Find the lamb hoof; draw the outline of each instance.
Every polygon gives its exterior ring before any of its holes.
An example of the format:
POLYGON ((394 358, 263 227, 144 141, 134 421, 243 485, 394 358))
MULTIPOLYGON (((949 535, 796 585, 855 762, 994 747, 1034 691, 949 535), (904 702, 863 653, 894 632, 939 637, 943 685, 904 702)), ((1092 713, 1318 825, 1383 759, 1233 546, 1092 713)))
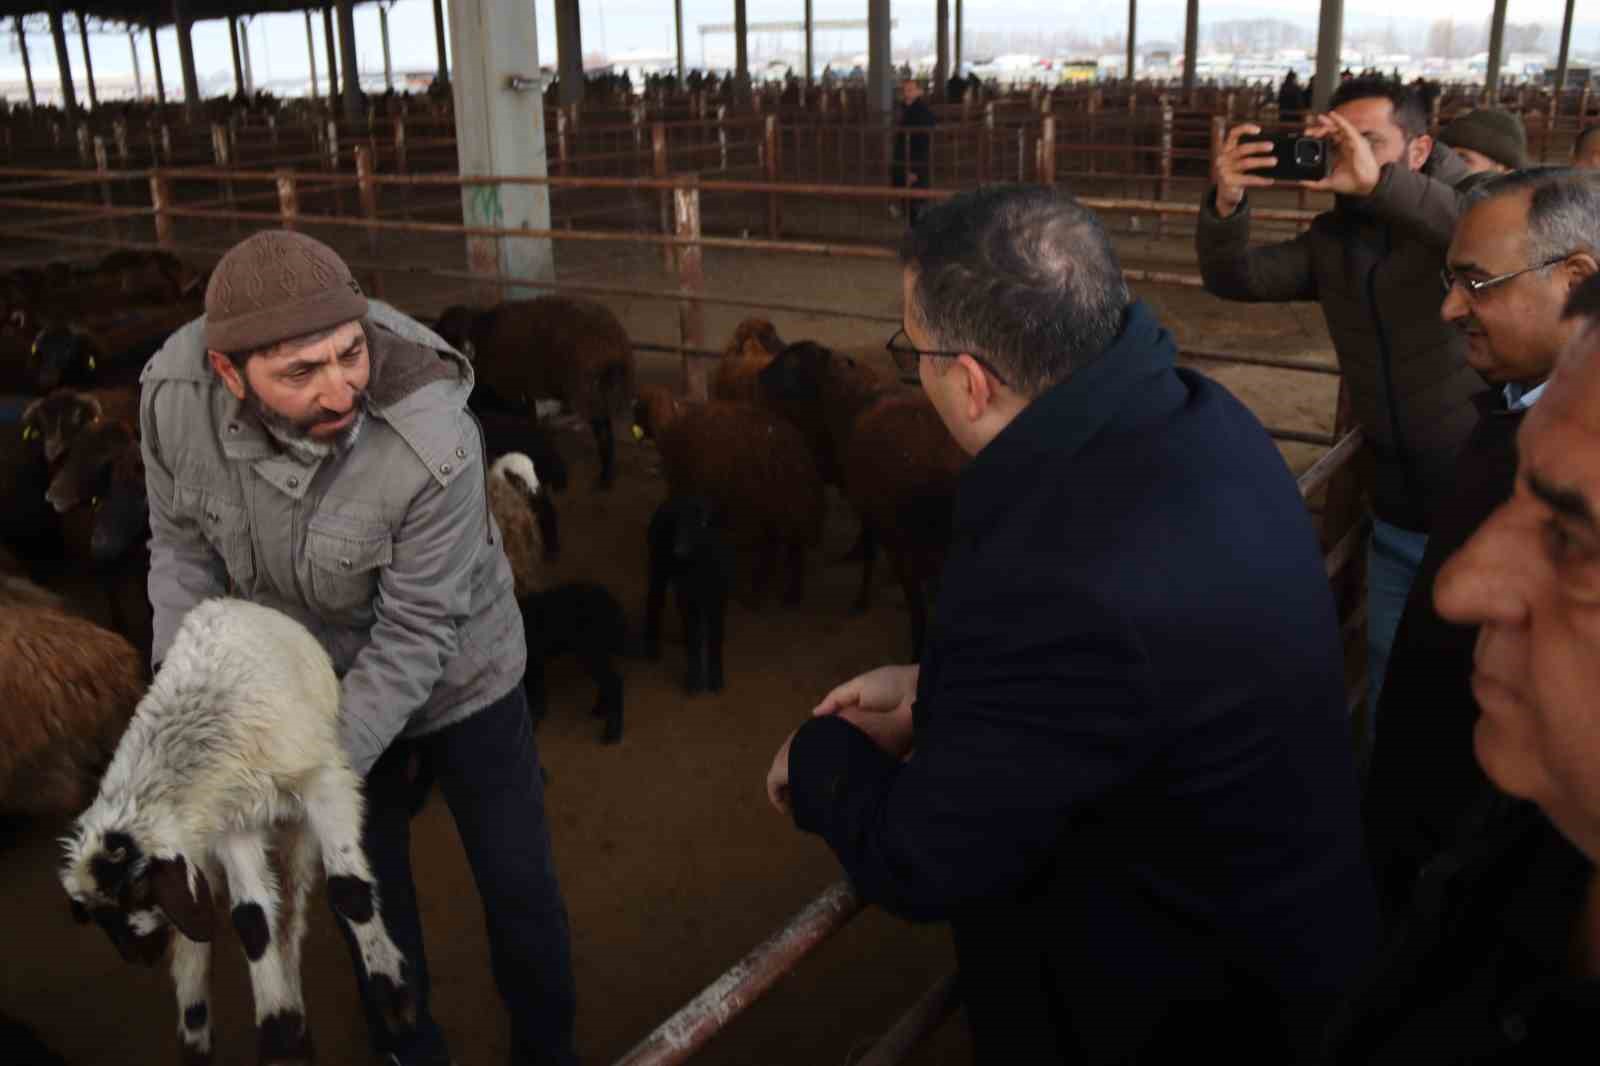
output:
POLYGON ((716 676, 710 682, 707 687, 708 692, 715 694, 723 691, 724 687, 724 682, 722 677, 716 676))
POLYGON ((684 687, 686 694, 691 696, 699 694, 704 687, 699 678, 695 676, 691 676, 686 678, 684 687))
POLYGON ((371 997, 377 1013, 388 1034, 398 1037, 413 1031, 416 1023, 416 1007, 409 985, 404 983, 397 983, 387 975, 378 974, 371 977, 369 983, 371 997))
POLYGON ((601 744, 610 745, 620 743, 623 735, 622 719, 618 716, 607 720, 601 739, 601 744))

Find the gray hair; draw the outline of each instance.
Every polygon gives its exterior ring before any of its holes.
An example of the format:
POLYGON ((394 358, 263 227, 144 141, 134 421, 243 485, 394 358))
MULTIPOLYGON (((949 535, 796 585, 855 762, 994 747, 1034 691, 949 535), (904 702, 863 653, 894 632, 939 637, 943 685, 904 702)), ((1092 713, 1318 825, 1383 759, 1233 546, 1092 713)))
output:
POLYGON ((1530 168, 1511 172, 1478 186, 1467 197, 1468 208, 1488 200, 1531 192, 1527 218, 1527 244, 1530 264, 1563 258, 1582 251, 1600 259, 1600 172, 1564 166, 1530 168))

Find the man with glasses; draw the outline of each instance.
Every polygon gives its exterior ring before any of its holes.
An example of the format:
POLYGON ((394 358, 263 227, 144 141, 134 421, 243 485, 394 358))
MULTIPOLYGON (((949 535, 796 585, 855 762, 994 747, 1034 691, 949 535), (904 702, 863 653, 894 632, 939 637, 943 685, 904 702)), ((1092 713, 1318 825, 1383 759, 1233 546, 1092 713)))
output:
MULTIPOLYGON (((1487 780, 1460 819, 1461 832, 1420 876, 1414 907, 1372 974, 1362 982, 1332 1028, 1325 1066, 1412 1066, 1419 1063, 1542 1064, 1576 1061, 1593 1038, 1600 972, 1600 734, 1596 726, 1600 680, 1600 377, 1600 277, 1592 276, 1574 291, 1561 329, 1573 338, 1541 398, 1517 430, 1514 490, 1439 570, 1432 596, 1440 616, 1477 634, 1466 664, 1475 701, 1470 747, 1487 780)), ((1414 785, 1431 790, 1433 782, 1423 767, 1414 785)))
POLYGON ((898 362, 915 373, 954 440, 973 457, 958 480, 951 552, 921 664, 884 666, 833 689, 778 752, 767 777, 769 798, 834 849, 860 896, 910 920, 951 922, 977 1061, 988 1063, 1177 1063, 1216 1047, 1233 1063, 1295 1063, 1314 1045, 1329 1009, 1375 948, 1375 911, 1359 842, 1354 764, 1347 744, 1339 634, 1315 535, 1290 473, 1260 423, 1219 384, 1174 365, 1176 345, 1146 305, 1131 298, 1106 233, 1091 213, 1059 190, 1011 186, 969 192, 926 212, 903 248, 903 331, 890 342, 898 362))
POLYGON ((1303 184, 1270 180, 1259 173, 1274 164, 1271 143, 1259 140, 1260 128, 1246 123, 1232 130, 1215 165, 1215 188, 1205 195, 1197 230, 1198 259, 1207 290, 1226 299, 1250 301, 1316 300, 1321 304, 1354 413, 1374 458, 1373 528, 1368 557, 1368 700, 1359 747, 1369 749, 1389 649, 1437 509, 1450 488, 1452 463, 1474 422, 1471 397, 1482 388, 1482 380, 1465 364, 1463 335, 1439 321, 1436 276, 1460 210, 1456 185, 1470 176, 1465 162, 1426 135, 1427 114, 1417 93, 1383 78, 1365 77, 1345 81, 1334 95, 1330 113, 1314 118, 1307 132, 1329 144, 1335 159, 1329 175, 1304 187, 1335 194, 1335 208, 1316 217, 1309 229, 1288 242, 1252 247, 1249 190, 1303 184))
POLYGON ((1473 730, 1479 711, 1469 682, 1476 630, 1447 623, 1434 607, 1433 585, 1442 564, 1512 492, 1517 464, 1517 432, 1528 411, 1539 401, 1560 354, 1580 329, 1579 319, 1562 317, 1569 295, 1596 270, 1600 249, 1600 174, 1564 168, 1543 168, 1500 177, 1473 192, 1448 250, 1442 318, 1466 337, 1468 361, 1491 386, 1475 400, 1480 417, 1457 462, 1453 494, 1441 507, 1397 634, 1380 713, 1383 728, 1374 751, 1366 807, 1367 835, 1385 911, 1394 916, 1408 909, 1418 870, 1449 842, 1460 816, 1485 783, 1472 754, 1473 730))

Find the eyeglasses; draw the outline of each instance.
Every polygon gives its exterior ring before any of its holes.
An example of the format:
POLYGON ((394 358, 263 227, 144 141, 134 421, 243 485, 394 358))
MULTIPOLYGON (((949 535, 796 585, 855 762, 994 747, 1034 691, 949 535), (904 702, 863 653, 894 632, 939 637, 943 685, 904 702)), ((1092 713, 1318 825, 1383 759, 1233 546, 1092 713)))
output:
POLYGON ((885 345, 899 371, 905 374, 913 374, 917 371, 919 358, 923 356, 953 358, 966 354, 985 369, 1002 385, 1010 387, 1006 379, 988 360, 970 351, 939 351, 917 349, 903 327, 895 333, 885 345))
POLYGON ((1447 295, 1458 283, 1466 292, 1469 299, 1474 298, 1491 289, 1526 273, 1546 268, 1564 261, 1575 253, 1568 253, 1550 259, 1546 261, 1485 279, 1471 279, 1458 276, 1447 267, 1441 270, 1440 278, 1447 295))

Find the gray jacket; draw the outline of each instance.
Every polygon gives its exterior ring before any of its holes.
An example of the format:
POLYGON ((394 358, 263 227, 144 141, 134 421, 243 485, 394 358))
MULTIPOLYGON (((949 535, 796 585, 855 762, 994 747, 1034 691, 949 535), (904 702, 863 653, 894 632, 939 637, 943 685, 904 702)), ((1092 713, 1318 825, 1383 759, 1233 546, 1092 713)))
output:
POLYGON ((204 598, 232 593, 289 614, 316 633, 342 679, 342 738, 354 769, 363 775, 396 737, 427 734, 464 719, 509 692, 525 671, 526 646, 510 570, 487 506, 482 438, 465 404, 474 380, 471 365, 435 334, 376 300, 365 324, 372 361, 367 423, 349 452, 307 466, 283 451, 207 366, 201 318, 178 330, 143 369, 140 414, 152 533, 149 592, 154 611, 153 660, 163 658, 185 613, 204 598))

